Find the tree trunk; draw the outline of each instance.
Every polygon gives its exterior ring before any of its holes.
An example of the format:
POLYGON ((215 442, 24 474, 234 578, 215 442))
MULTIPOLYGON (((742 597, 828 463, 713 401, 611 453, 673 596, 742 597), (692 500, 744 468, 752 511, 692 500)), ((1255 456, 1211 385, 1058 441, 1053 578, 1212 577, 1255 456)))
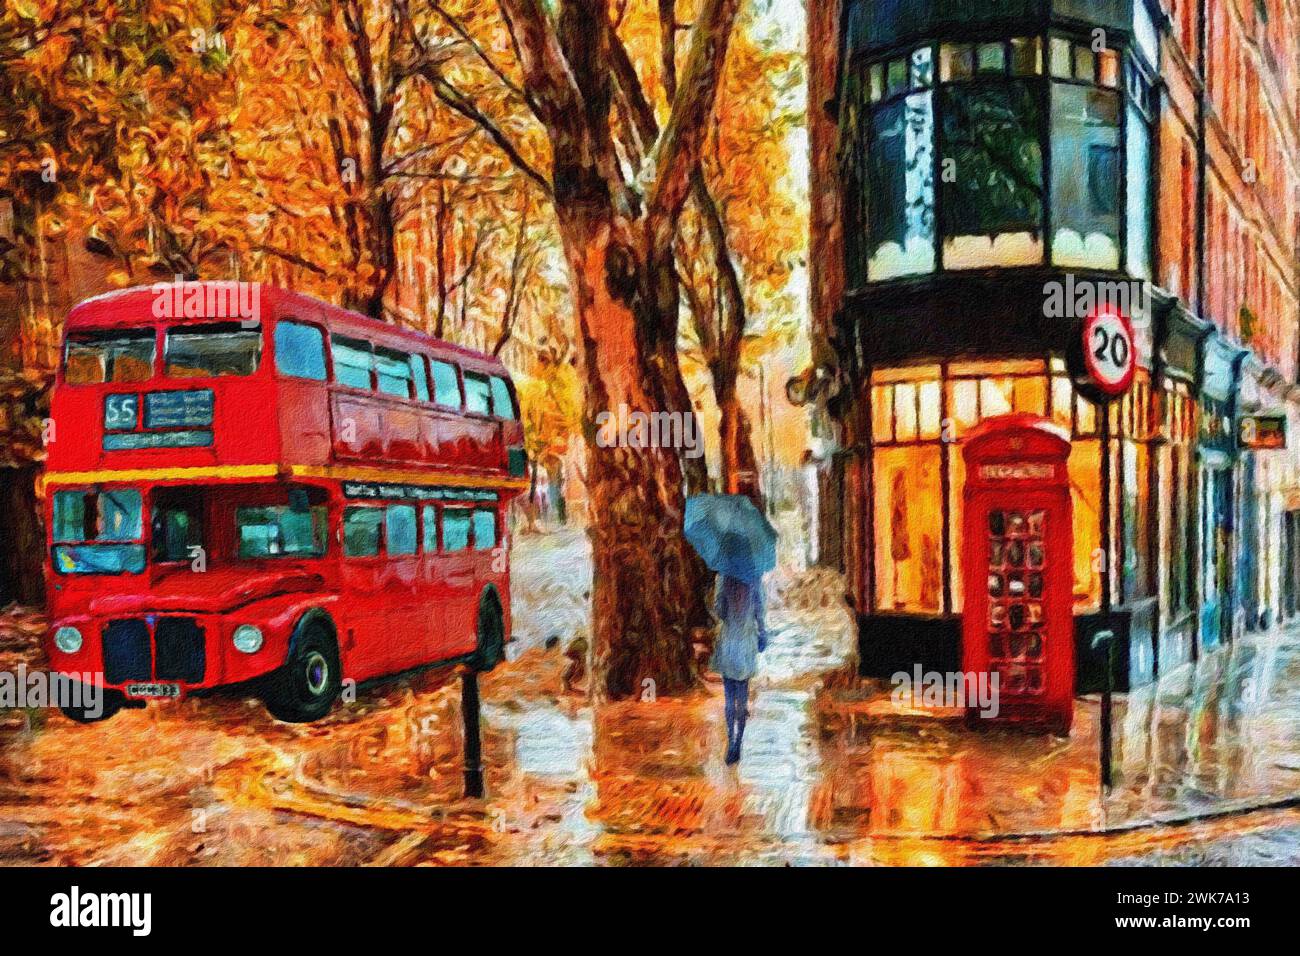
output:
POLYGON ((652 325, 662 329, 675 328, 675 316, 653 315, 659 301, 644 250, 635 240, 639 224, 615 221, 614 215, 591 217, 588 201, 561 207, 560 226, 576 303, 586 384, 584 400, 588 437, 587 483, 593 520, 590 527, 593 551, 593 634, 595 655, 606 693, 612 698, 679 694, 696 686, 690 627, 705 614, 698 562, 682 534, 684 519, 683 472, 677 449, 646 447, 601 446, 594 433, 597 416, 626 405, 629 410, 647 413, 666 409, 663 369, 654 367, 653 344, 641 341, 636 329, 652 325))
POLYGON ((751 437, 751 422, 736 394, 734 381, 718 398, 721 415, 720 427, 721 447, 721 474, 723 490, 726 494, 758 493, 758 465, 751 437))

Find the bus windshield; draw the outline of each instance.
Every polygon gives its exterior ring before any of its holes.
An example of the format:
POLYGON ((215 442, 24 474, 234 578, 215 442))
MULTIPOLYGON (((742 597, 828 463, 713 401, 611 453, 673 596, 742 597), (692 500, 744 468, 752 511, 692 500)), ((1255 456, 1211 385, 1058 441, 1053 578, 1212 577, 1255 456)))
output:
POLYGON ((261 330, 259 325, 245 325, 238 322, 216 323, 173 327, 167 330, 165 346, 165 372, 169 377, 185 378, 251 374, 257 370, 261 352, 261 330))
POLYGON ((58 572, 68 574, 106 574, 139 573, 145 568, 145 551, 143 543, 143 509, 141 492, 134 489, 117 489, 112 491, 61 491, 55 493, 53 513, 54 566, 58 572))
POLYGON ((69 338, 65 358, 65 377, 67 382, 73 385, 146 381, 152 376, 155 353, 155 332, 151 329, 135 329, 80 333, 69 338))

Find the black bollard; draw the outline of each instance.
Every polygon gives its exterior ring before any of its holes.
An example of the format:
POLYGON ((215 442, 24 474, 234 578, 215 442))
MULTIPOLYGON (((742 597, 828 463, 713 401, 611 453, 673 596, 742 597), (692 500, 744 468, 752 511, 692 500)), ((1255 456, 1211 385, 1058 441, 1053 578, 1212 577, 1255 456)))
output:
POLYGON ((481 798, 484 794, 484 783, 481 757, 480 704, 477 672, 468 670, 462 674, 462 712, 464 724, 464 793, 466 797, 481 798))

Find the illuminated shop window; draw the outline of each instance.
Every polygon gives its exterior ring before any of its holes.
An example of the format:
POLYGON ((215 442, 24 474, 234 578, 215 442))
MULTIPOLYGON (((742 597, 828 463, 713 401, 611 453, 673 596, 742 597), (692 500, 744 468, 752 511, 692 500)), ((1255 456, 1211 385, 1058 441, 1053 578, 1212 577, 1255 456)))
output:
POLYGON ((960 441, 984 419, 1014 412, 1051 417, 1071 432, 1075 449, 1069 469, 1076 513, 1075 609, 1094 610, 1100 599, 1100 579, 1093 554, 1100 544, 1100 456, 1095 410, 1075 394, 1062 362, 1056 359, 979 361, 879 370, 872 377, 873 488, 875 545, 876 601, 878 610, 929 613, 961 610, 961 530, 965 470, 960 441), (943 594, 944 510, 942 468, 948 469, 949 538, 946 549, 953 584, 947 608, 943 594))

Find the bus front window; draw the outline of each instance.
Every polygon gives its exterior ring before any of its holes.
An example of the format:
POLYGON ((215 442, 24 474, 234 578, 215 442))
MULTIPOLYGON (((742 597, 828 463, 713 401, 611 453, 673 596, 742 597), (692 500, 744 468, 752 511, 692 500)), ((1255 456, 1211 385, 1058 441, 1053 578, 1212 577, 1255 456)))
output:
POLYGON ((325 554, 327 535, 327 513, 324 504, 299 504, 244 507, 236 509, 236 517, 239 558, 246 559, 281 557, 318 557, 325 554))
POLYGON ((155 335, 152 329, 129 330, 81 333, 70 337, 67 343, 65 362, 65 380, 72 385, 135 382, 147 381, 152 375, 155 353, 155 335))
POLYGON ((54 568, 57 572, 67 574, 107 574, 138 573, 143 571, 145 563, 142 520, 143 509, 141 492, 134 489, 116 489, 111 491, 58 491, 54 495, 52 531, 54 568))
POLYGON ((169 377, 182 378, 209 377, 227 375, 245 376, 257 371, 260 359, 262 338, 260 325, 245 325, 238 322, 223 322, 207 324, 174 327, 167 330, 165 346, 165 372, 169 377))

